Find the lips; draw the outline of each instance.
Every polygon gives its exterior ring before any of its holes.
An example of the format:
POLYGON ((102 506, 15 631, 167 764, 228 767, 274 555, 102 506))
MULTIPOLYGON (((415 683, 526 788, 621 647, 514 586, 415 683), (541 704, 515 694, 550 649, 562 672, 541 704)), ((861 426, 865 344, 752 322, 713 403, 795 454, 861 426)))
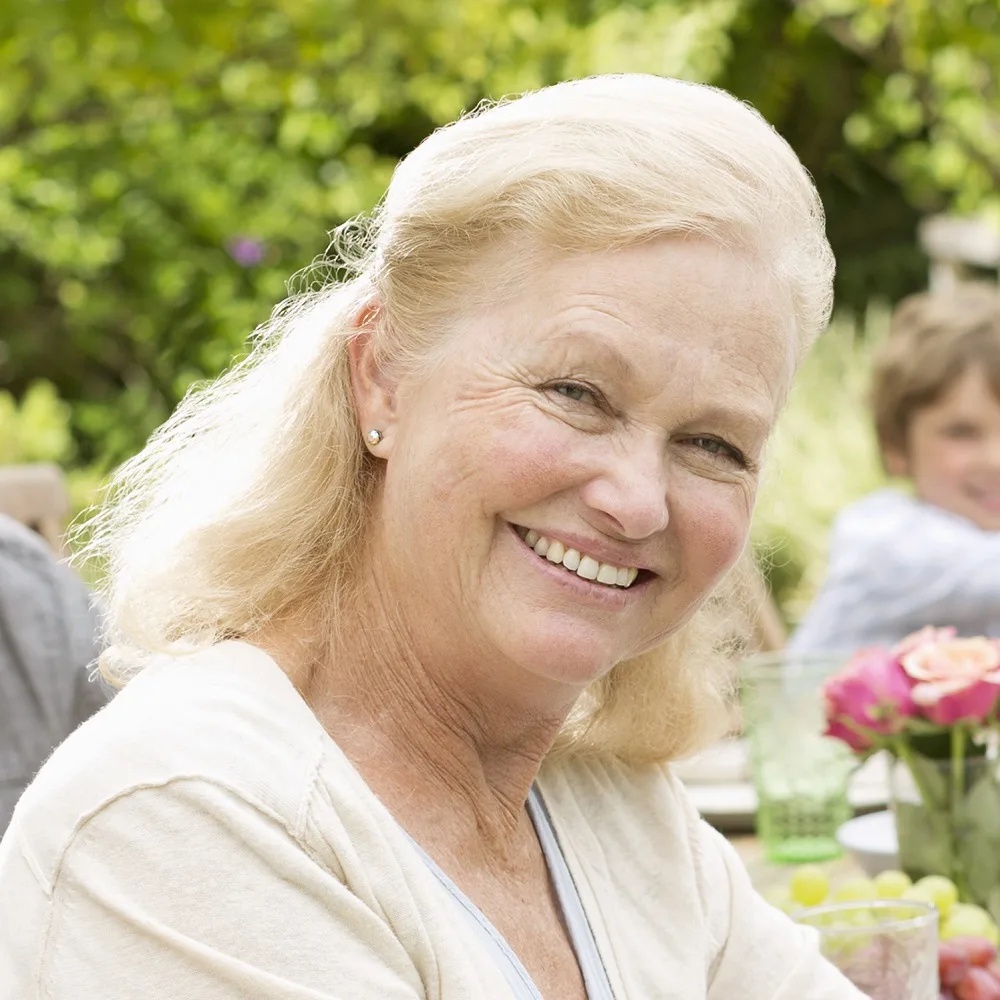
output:
POLYGON ((550 538, 526 527, 514 525, 514 529, 524 542, 540 557, 587 581, 613 588, 626 589, 632 586, 644 571, 636 567, 622 566, 603 561, 580 549, 566 546, 562 541, 550 538))

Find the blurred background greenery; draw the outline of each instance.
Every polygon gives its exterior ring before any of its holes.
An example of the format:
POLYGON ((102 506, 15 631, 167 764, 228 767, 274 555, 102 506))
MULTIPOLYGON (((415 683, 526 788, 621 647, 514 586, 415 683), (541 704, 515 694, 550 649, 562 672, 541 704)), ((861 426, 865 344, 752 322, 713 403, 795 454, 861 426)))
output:
POLYGON ((945 210, 1000 218, 1000 3, 996 0, 218 0, 209 4, 183 0, 18 0, 0 12, 0 463, 53 459, 69 469, 75 506, 85 506, 108 470, 136 450, 194 382, 215 375, 243 350, 249 333, 285 293, 287 279, 323 249, 329 229, 377 202, 396 161, 432 130, 482 100, 593 72, 646 71, 715 83, 754 103, 786 136, 815 177, 827 208, 830 237, 838 258, 838 318, 807 364, 779 433, 756 527, 784 612, 794 620, 822 573, 826 529, 836 509, 881 481, 864 405, 868 357, 884 327, 885 305, 926 284, 927 268, 914 234, 922 216, 945 210))

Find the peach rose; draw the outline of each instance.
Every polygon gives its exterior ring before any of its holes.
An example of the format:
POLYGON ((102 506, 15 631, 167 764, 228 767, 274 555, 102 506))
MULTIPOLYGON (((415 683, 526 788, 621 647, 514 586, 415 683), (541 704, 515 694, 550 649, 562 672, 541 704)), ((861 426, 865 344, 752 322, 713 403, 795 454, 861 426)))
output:
POLYGON ((900 658, 921 646, 926 645, 945 642, 955 638, 957 631, 953 626, 942 627, 927 626, 906 636, 893 647, 891 652, 895 657, 900 658))
POLYGON ((912 692, 913 699, 931 722, 947 727, 959 721, 983 722, 992 714, 1000 696, 1000 644, 989 639, 978 637, 967 639, 952 638, 918 645, 901 656, 900 662, 907 675, 915 682, 912 692))

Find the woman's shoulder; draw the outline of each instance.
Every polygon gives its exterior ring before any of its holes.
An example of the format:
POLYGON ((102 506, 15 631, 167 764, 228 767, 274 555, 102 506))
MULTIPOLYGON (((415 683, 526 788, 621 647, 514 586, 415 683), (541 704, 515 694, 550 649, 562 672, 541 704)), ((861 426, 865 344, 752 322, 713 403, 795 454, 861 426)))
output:
POLYGON ((160 660, 135 676, 109 705, 83 724, 55 749, 17 805, 12 823, 32 846, 38 865, 52 872, 80 829, 103 810, 137 792, 182 782, 200 782, 212 785, 291 826, 300 822, 329 738, 282 670, 262 651, 241 642, 226 642, 195 654, 160 660))
POLYGON ((756 894, 733 846, 699 817, 670 765, 630 765, 610 760, 584 758, 551 761, 543 770, 541 788, 603 953, 612 954, 631 995, 652 996, 667 976, 684 983, 691 995, 714 997, 860 997, 819 957, 814 940, 756 894))
POLYGON ((580 757, 554 761, 543 769, 540 786, 569 865, 596 927, 595 932, 618 957, 620 966, 639 982, 653 982, 669 967, 693 987, 707 987, 715 962, 726 941, 731 891, 725 860, 668 764, 629 764, 609 759, 580 757), (664 936, 663 928, 684 928, 683 932, 664 936))
POLYGON ((686 873, 690 878, 690 890, 697 891, 701 818, 669 764, 630 764, 610 757, 581 755, 546 761, 539 784, 558 825, 563 826, 567 838, 599 845, 606 862, 618 858, 633 872, 644 868, 643 857, 655 862, 662 871, 671 868, 670 879, 683 881, 686 873))
POLYGON ((649 917, 663 919, 680 909, 692 920, 702 919, 707 941, 715 936, 711 926, 719 911, 720 892, 725 895, 732 849, 701 817, 670 763, 631 764, 612 759, 583 757, 554 762, 543 771, 542 791, 566 837, 583 853, 593 852, 590 861, 607 870, 618 889, 639 892, 650 908, 649 917))

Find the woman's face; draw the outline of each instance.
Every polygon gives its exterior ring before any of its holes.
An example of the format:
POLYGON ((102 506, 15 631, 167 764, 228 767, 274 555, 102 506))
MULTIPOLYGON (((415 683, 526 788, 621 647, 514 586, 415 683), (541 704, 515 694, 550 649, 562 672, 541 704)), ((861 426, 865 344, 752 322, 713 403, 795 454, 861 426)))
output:
POLYGON ((461 316, 429 378, 395 385, 389 410, 359 400, 364 416, 386 436, 375 452, 387 462, 373 556, 382 595, 398 611, 415 654, 503 672, 514 682, 534 679, 584 686, 620 662, 659 643, 683 623, 734 562, 745 545, 757 486, 756 466, 793 372, 793 318, 790 300, 749 260, 706 241, 665 239, 612 254, 566 257, 539 268, 513 299, 461 316))

